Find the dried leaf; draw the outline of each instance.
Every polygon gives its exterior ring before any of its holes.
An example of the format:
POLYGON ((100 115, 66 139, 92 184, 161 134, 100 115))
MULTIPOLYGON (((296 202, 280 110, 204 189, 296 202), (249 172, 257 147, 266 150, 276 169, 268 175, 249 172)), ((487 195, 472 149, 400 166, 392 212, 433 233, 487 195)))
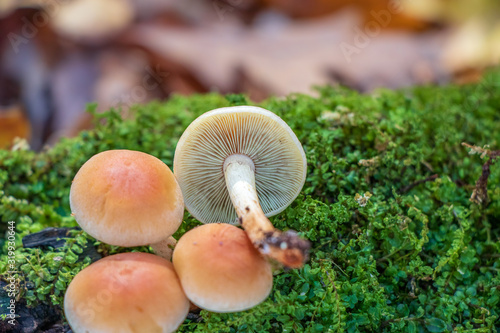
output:
POLYGON ((28 120, 26 116, 19 105, 18 105, 7 108, 0 109, 0 148, 7 148, 11 146, 15 137, 22 138, 28 138, 30 134, 30 128, 28 120))
POLYGON ((138 25, 127 37, 127 43, 147 48, 165 59, 176 62, 189 69, 207 89, 225 92, 233 91, 234 87, 238 85, 238 72, 243 72, 251 83, 257 84, 269 94, 284 95, 291 92, 311 93, 313 85, 340 82, 364 91, 383 86, 393 88, 425 82, 443 81, 447 74, 439 71, 441 65, 439 61, 441 35, 437 34, 421 37, 404 34, 383 34, 370 35, 363 26, 361 18, 355 12, 347 11, 334 16, 312 21, 296 22, 262 22, 254 28, 248 29, 232 23, 208 25, 199 29, 172 29, 153 24, 138 25))

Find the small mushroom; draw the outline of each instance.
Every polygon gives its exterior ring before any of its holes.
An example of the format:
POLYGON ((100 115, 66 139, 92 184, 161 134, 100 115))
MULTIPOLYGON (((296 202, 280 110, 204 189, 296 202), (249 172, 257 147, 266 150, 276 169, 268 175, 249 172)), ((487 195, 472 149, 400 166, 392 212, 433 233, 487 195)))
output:
POLYGON ((155 255, 144 253, 122 253, 115 255, 109 256, 94 263, 79 272, 70 283, 65 295, 64 310, 67 319, 74 333, 87 332, 174 332, 187 316, 189 307, 189 302, 184 293, 171 262, 155 255))
POLYGON ((301 267, 306 259, 310 243, 298 237, 294 231, 282 232, 274 228, 266 216, 272 216, 284 210, 300 193, 306 177, 306 158, 300 142, 287 124, 272 112, 258 107, 248 106, 238 106, 217 109, 206 113, 199 117, 186 129, 177 145, 174 160, 174 172, 181 188, 187 209, 194 217, 204 223, 222 222, 227 223, 241 223, 254 245, 261 253, 274 259, 288 267, 301 267))
POLYGON ((262 257, 252 244, 245 232, 237 227, 229 224, 207 224, 195 228, 184 234, 179 240, 173 254, 173 263, 187 297, 192 302, 201 308, 214 312, 234 312, 246 310, 257 305, 267 298, 272 288, 273 278, 270 263, 262 257))
POLYGON ((95 155, 84 164, 77 173, 73 181, 70 192, 70 205, 74 216, 79 225, 89 234, 100 241, 113 245, 128 247, 139 246, 151 244, 156 253, 170 260, 171 252, 170 246, 176 241, 170 236, 179 228, 183 218, 184 204, 181 190, 172 172, 162 161, 155 157, 142 152, 127 150, 108 150, 95 155))

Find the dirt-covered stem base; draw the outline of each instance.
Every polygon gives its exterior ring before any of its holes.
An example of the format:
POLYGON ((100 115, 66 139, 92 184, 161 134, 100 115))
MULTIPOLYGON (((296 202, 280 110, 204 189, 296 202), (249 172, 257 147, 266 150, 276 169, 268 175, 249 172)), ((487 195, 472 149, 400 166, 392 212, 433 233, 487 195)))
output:
POLYGON ((309 249, 309 242, 299 237, 295 232, 291 231, 283 233, 279 230, 275 229, 269 220, 265 215, 259 203, 255 185, 255 169, 254 164, 249 157, 242 155, 232 155, 226 159, 224 166, 224 170, 227 187, 233 204, 236 210, 240 223, 257 249, 264 255, 277 261, 287 267, 294 268, 301 268, 307 258, 307 253, 309 249))

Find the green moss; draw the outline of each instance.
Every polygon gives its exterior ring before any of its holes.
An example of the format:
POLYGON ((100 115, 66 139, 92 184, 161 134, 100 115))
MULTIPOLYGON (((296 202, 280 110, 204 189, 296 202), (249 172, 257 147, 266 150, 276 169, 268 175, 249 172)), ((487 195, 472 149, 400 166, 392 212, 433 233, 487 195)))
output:
MULTIPOLYGON (((296 230, 312 241, 311 259, 303 269, 276 272, 273 292, 267 301, 255 308, 241 313, 217 314, 202 311, 199 320, 186 320, 179 330, 185 332, 355 332, 360 331, 443 332, 453 330, 460 332, 488 332, 500 329, 500 166, 493 163, 488 183, 489 204, 480 206, 469 200, 485 160, 469 153, 463 142, 500 149, 500 71, 490 72, 481 84, 463 86, 423 87, 394 92, 382 90, 370 95, 363 95, 338 87, 319 87, 317 97, 292 95, 285 99, 269 99, 259 105, 276 113, 290 125, 303 144, 308 160, 308 176, 303 192, 287 210, 271 219, 278 228, 296 230)), ((0 216, 2 232, 7 231, 7 221, 16 221, 16 257, 21 295, 33 304, 39 301, 61 304, 65 288, 73 276, 87 264, 88 260, 78 261, 78 255, 88 240, 95 241, 83 232, 76 232, 63 249, 22 249, 21 237, 49 226, 76 226, 70 214, 68 197, 71 180, 81 165, 94 154, 104 150, 122 148, 144 151, 158 157, 171 167, 176 141, 190 122, 205 111, 220 107, 248 103, 245 96, 208 94, 188 97, 174 97, 168 102, 139 106, 133 119, 122 119, 117 111, 96 115, 96 130, 82 132, 77 138, 67 139, 39 154, 28 151, 0 151, 0 216)), ((177 237, 199 223, 187 214, 177 237)), ((98 248, 106 254, 127 250, 98 243, 98 248)), ((3 255, 0 270, 7 271, 7 244, 2 240, 3 255)))

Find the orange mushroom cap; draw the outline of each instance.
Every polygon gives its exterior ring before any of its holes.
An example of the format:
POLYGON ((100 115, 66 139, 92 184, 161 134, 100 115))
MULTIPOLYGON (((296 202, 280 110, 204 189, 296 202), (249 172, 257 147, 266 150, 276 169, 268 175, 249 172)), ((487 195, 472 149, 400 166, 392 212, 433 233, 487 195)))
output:
POLYGON ((262 302, 270 294, 273 278, 270 264, 256 250, 244 231, 234 226, 227 224, 207 224, 195 228, 184 234, 179 240, 174 250, 173 263, 187 297, 196 305, 204 309, 215 312, 233 312, 246 310, 262 302))
POLYGON ((125 333, 132 332, 173 332, 184 320, 188 314, 189 302, 185 295, 172 265, 169 261, 154 255, 145 253, 124 253, 106 257, 90 265, 77 274, 70 284, 65 294, 64 309, 66 317, 74 333, 87 332, 125 333))
POLYGON ((80 168, 73 181, 70 192, 70 206, 77 222, 87 233, 99 240, 112 245, 132 247, 151 244, 159 242, 171 236, 179 227, 183 217, 184 203, 181 190, 171 170, 160 160, 153 156, 142 152, 126 150, 109 150, 97 154, 91 158, 80 168))

